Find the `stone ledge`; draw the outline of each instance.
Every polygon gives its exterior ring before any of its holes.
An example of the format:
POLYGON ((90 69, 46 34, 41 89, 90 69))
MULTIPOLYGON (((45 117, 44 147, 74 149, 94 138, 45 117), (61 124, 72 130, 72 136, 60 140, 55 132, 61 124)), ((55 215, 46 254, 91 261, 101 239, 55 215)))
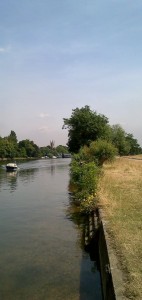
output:
POLYGON ((106 223, 103 216, 103 212, 100 208, 99 211, 99 219, 100 227, 99 248, 99 255, 101 272, 102 282, 102 286, 103 290, 104 300, 124 300, 129 299, 124 296, 125 292, 125 288, 124 283, 123 274, 120 268, 120 264, 117 256, 111 244, 111 241, 106 229, 107 225, 107 221, 106 223))

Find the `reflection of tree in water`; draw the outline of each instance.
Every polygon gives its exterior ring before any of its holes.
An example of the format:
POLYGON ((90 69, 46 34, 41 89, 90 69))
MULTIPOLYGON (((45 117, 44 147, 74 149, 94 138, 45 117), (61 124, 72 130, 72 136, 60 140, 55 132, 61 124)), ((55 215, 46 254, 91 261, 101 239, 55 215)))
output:
POLYGON ((98 252, 98 247, 99 231, 98 226, 97 213, 83 214, 79 211, 79 207, 76 206, 71 196, 70 198, 69 206, 67 210, 67 217, 75 223, 78 229, 79 235, 79 243, 81 247, 82 251, 82 258, 80 268, 80 295, 79 300, 84 300, 86 299, 91 300, 95 299, 102 300, 101 278, 100 273, 99 257, 98 252))
POLYGON ((34 179, 36 175, 37 172, 39 172, 39 168, 31 168, 27 169, 20 169, 19 172, 19 176, 21 180, 25 183, 29 183, 30 181, 34 181, 34 179))
POLYGON ((1 192, 1 188, 3 180, 3 169, 1 167, 1 163, 0 165, 0 190, 1 192))
POLYGON ((51 164, 51 175, 54 175, 55 171, 55 165, 53 164, 51 164))
MULTIPOLYGON (((34 180, 37 175, 37 173, 41 170, 38 168, 19 168, 18 170, 14 171, 6 171, 5 168, 0 168, 0 189, 6 186, 6 190, 8 186, 9 189, 10 187, 10 191, 13 192, 17 189, 18 183, 18 179, 17 181, 18 177, 20 181, 24 183, 22 184, 29 184, 29 183, 34 181, 34 180)), ((49 166, 51 173, 51 175, 53 175, 55 171, 55 164, 51 164, 53 165, 49 166)))
POLYGON ((98 221, 97 212, 95 213, 93 212, 89 214, 85 214, 80 212, 79 207, 76 206, 73 200, 71 195, 70 194, 70 199, 69 206, 67 210, 67 217, 74 222, 77 226, 79 230, 79 243, 81 247, 84 251, 89 253, 90 257, 91 260, 94 261, 98 262, 98 242, 99 234, 98 225, 98 221))

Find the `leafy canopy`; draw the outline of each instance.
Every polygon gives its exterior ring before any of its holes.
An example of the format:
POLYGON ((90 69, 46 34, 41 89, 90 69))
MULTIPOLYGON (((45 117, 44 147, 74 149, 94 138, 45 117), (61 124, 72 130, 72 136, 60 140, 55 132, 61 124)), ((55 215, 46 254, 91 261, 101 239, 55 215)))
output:
POLYGON ((70 151, 76 153, 77 153, 82 146, 91 144, 90 143, 90 142, 107 136, 108 128, 109 128, 108 123, 108 118, 103 115, 99 114, 97 114, 94 110, 93 112, 87 104, 85 107, 73 109, 72 113, 70 118, 63 118, 64 122, 63 129, 68 129, 68 146, 70 151))
POLYGON ((122 127, 118 124, 111 126, 112 132, 112 142, 118 150, 118 153, 121 155, 128 155, 130 151, 130 144, 128 140, 126 138, 126 133, 122 127))

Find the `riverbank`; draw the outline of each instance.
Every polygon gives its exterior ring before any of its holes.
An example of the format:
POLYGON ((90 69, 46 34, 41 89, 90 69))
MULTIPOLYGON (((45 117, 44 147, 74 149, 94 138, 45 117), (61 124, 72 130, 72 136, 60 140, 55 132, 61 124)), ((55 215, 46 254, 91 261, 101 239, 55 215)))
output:
POLYGON ((123 278, 125 289, 125 296, 129 299, 142 299, 142 288, 141 284, 142 280, 141 266, 142 244, 141 245, 142 223, 142 160, 131 160, 125 157, 126 158, 118 158, 114 163, 104 164, 104 175, 100 181, 100 187, 98 192, 99 204, 103 212, 103 217, 105 221, 105 227, 109 240, 110 244, 118 258, 120 268, 123 272, 123 278))
POLYGON ((12 159, 8 158, 0 158, 0 160, 1 162, 6 161, 14 161, 27 160, 37 160, 41 158, 35 157, 17 157, 12 159))

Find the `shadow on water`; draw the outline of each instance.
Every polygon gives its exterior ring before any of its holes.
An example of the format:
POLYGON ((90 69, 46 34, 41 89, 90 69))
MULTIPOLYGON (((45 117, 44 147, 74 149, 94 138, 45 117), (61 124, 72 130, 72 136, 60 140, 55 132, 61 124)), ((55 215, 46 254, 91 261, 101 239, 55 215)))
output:
POLYGON ((82 250, 82 257, 80 271, 80 296, 79 300, 103 300, 102 291, 99 260, 98 250, 98 246, 99 232, 97 226, 97 216, 94 215, 94 213, 90 214, 84 214, 80 213, 79 208, 74 204, 71 195, 70 198, 70 205, 67 210, 67 217, 72 221, 73 221, 78 229, 78 242, 82 250))

